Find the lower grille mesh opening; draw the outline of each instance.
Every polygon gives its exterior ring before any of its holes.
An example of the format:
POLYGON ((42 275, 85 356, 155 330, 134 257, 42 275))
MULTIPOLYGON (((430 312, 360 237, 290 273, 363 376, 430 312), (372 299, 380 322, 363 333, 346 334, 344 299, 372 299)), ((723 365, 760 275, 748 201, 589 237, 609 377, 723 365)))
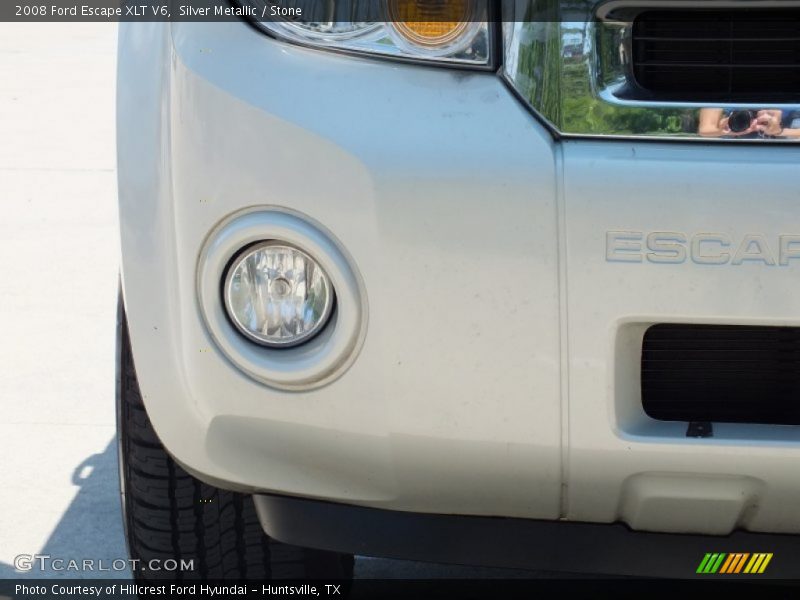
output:
POLYGON ((739 423, 800 425, 800 327, 735 326, 658 324, 649 328, 644 335, 641 362, 642 401, 644 410, 651 418, 666 421, 701 421, 739 423))

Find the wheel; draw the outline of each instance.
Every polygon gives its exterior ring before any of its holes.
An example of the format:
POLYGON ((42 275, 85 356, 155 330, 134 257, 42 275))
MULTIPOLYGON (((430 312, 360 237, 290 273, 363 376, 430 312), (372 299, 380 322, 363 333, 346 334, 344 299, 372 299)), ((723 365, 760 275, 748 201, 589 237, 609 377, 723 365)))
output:
POLYGON ((154 431, 142 402, 130 344, 124 307, 120 299, 118 311, 117 342, 117 416, 120 481, 124 526, 135 579, 140 581, 161 580, 265 579, 282 578, 350 579, 353 573, 353 556, 286 545, 269 538, 260 526, 251 496, 213 487, 189 475, 168 454, 154 431), (190 563, 192 567, 184 570, 179 565, 190 563))

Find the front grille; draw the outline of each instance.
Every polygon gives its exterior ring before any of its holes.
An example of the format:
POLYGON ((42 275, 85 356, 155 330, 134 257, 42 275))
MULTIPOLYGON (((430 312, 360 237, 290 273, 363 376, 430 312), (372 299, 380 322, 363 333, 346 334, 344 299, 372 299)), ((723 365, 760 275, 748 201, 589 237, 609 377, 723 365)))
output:
POLYGON ((631 36, 632 74, 637 85, 649 94, 666 99, 692 101, 715 100, 760 102, 771 98, 787 102, 800 98, 800 10, 739 10, 722 11, 648 11, 640 13, 634 21, 631 36))
POLYGON ((649 328, 644 335, 641 362, 642 401, 644 410, 653 419, 668 421, 696 421, 799 425, 800 421, 800 327, 724 326, 659 324, 649 328))

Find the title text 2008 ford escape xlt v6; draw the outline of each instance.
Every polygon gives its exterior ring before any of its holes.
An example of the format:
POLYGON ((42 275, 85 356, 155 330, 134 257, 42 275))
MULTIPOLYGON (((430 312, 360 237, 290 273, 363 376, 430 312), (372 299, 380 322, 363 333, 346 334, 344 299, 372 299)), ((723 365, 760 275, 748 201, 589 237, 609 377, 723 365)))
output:
POLYGON ((800 304, 800 3, 790 1, 568 0, 467 1, 358 0, 220 3, 242 17, 188 22, 125 23, 120 26, 118 109, 119 194, 122 244, 118 401, 122 486, 128 542, 133 558, 193 558, 196 570, 184 577, 350 577, 356 554, 495 566, 690 577, 706 552, 769 552, 774 556, 763 576, 797 576, 800 524, 800 304))

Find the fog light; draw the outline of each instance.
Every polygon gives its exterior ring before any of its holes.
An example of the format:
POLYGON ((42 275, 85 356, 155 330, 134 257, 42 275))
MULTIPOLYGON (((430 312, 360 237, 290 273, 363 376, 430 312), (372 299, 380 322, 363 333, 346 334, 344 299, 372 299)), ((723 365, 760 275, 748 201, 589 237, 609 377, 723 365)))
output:
POLYGON ((333 288, 328 277, 317 263, 307 254, 297 248, 276 242, 263 242, 249 248, 234 260, 228 270, 224 284, 224 301, 229 317, 243 335, 260 344, 273 347, 289 347, 306 341, 322 330, 331 314, 334 296, 333 288))

